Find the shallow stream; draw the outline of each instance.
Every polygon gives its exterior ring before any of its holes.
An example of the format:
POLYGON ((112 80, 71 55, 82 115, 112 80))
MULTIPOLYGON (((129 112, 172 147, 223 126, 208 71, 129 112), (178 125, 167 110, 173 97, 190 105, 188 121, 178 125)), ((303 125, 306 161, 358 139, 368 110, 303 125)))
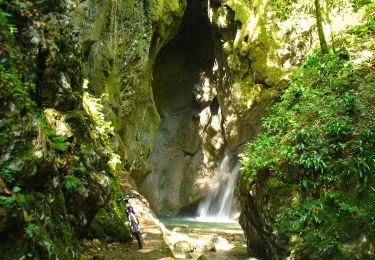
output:
POLYGON ((221 223, 213 222, 206 222, 198 221, 193 218, 159 218, 160 220, 170 232, 164 235, 164 238, 173 253, 175 258, 186 259, 196 259, 203 254, 209 259, 249 259, 250 255, 247 251, 243 232, 238 223, 234 222, 221 223), (186 252, 181 251, 181 247, 175 245, 181 241, 184 241, 185 247, 189 249, 188 245, 192 246, 190 251, 186 252))

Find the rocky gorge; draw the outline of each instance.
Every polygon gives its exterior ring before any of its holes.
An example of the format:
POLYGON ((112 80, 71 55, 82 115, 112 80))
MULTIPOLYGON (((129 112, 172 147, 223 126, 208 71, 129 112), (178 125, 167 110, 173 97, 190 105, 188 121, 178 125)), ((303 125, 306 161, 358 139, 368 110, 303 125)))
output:
POLYGON ((373 3, 369 1, 323 1, 324 28, 332 53, 318 60, 319 39, 314 5, 311 1, 211 0, 153 0, 147 1, 91 0, 15 1, 0 2, 1 44, 0 53, 1 92, 0 179, 0 254, 7 259, 44 258, 82 258, 79 242, 84 238, 112 242, 130 241, 130 230, 124 223, 127 219, 121 198, 137 189, 146 198, 155 214, 167 216, 194 215, 216 182, 214 177, 224 158, 228 158, 228 170, 241 163, 238 185, 235 190, 241 215, 239 221, 244 231, 248 251, 269 259, 330 258, 344 256, 358 258, 374 256, 374 216, 370 213, 374 195, 373 90, 374 46, 373 3), (348 220, 334 232, 329 226, 340 221, 340 217, 348 220), (324 219, 326 209, 333 213, 330 219, 324 219), (323 92, 304 92, 316 87, 323 92), (349 190, 354 196, 344 196, 349 190))

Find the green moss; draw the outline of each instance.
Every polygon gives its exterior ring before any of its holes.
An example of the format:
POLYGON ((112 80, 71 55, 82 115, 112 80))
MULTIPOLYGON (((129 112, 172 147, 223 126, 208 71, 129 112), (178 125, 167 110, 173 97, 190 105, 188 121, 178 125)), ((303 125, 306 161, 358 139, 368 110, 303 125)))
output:
POLYGON ((229 7, 235 12, 235 20, 241 21, 240 22, 244 25, 246 25, 249 19, 250 19, 251 13, 249 4, 247 0, 230 0, 226 2, 229 7))
MULTIPOLYGON (((79 44, 75 42, 77 34, 73 35, 69 21, 65 16, 53 13, 46 18, 38 16, 43 22, 42 29, 35 27, 31 30, 28 25, 18 24, 19 31, 26 31, 46 42, 43 53, 38 53, 39 49, 32 46, 19 46, 16 37, 9 35, 1 25, 0 32, 3 43, 0 48, 1 55, 6 55, 0 65, 0 96, 2 128, 8 134, 1 136, 0 153, 9 152, 9 158, 0 162, 0 190, 11 190, 11 196, 0 196, 1 216, 0 234, 2 238, 0 245, 0 255, 6 259, 32 258, 71 259, 80 258, 78 239, 86 229, 88 223, 100 207, 105 207, 92 222, 98 233, 105 239, 125 241, 130 239, 130 230, 123 225, 126 218, 123 207, 113 202, 122 196, 117 179, 111 178, 112 197, 108 201, 108 188, 105 181, 110 175, 110 170, 106 164, 109 154, 113 153, 109 143, 109 135, 113 134, 111 125, 104 120, 102 112, 94 114, 100 123, 97 129, 94 120, 87 116, 78 102, 81 98, 82 74, 80 69, 81 57, 78 53, 79 44), (64 137, 56 134, 51 125, 59 117, 66 119, 66 124, 73 132, 64 137), (43 114, 43 109, 54 107, 55 112, 47 122, 43 114), (38 80, 38 92, 34 86, 32 80, 38 80), (22 54, 26 48, 30 48, 27 55, 22 54), (102 172, 108 173, 106 177, 102 172), (94 137, 98 138, 93 142, 94 137)), ((31 14, 24 19, 32 19, 34 10, 30 10, 31 14)), ((97 107, 102 108, 98 102, 93 102, 97 107)), ((119 94, 114 90, 113 95, 119 94)))
POLYGON ((112 212, 111 215, 103 209, 101 209, 97 214, 93 220, 90 226, 89 237, 96 238, 109 242, 117 241, 122 242, 130 241, 131 237, 131 233, 129 227, 124 225, 124 219, 118 216, 118 212, 112 212))
POLYGON ((168 14, 175 13, 182 16, 183 11, 186 6, 186 2, 184 1, 176 0, 172 0, 168 1, 164 0, 158 1, 155 0, 151 1, 151 7, 153 11, 153 20, 167 19, 171 19, 168 16, 168 14))
POLYGON ((88 231, 88 238, 96 238, 108 242, 118 241, 123 242, 130 241, 131 237, 131 232, 128 226, 124 224, 127 220, 124 203, 122 199, 123 195, 121 188, 115 175, 110 178, 111 194, 110 201, 105 209, 103 208, 99 210, 90 224, 88 231))

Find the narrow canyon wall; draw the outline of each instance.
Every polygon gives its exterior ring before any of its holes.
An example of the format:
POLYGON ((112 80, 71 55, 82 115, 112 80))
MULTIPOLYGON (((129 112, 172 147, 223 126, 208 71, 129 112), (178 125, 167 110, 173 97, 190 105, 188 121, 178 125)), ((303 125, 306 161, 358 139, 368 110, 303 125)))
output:
POLYGON ((123 203, 119 201, 127 190, 136 187, 128 172, 141 181, 148 172, 147 156, 154 140, 159 122, 151 91, 151 69, 156 53, 176 31, 185 6, 184 1, 152 2, 131 1, 41 1, 37 3, 25 2, 0 3, 1 10, 10 14, 10 18, 1 20, 1 106, 5 109, 1 109, 0 206, 0 255, 5 258, 15 259, 28 257, 73 259, 80 257, 78 238, 97 238, 107 241, 129 241, 131 231, 124 224, 126 217, 123 203))
POLYGON ((11 5, 6 7, 11 14, 18 19, 14 20, 17 31, 13 34, 2 30, 2 41, 1 53, 2 57, 1 74, 1 132, 0 187, 1 197, 0 254, 3 259, 36 258, 78 258, 80 254, 79 249, 78 238, 92 236, 115 240, 126 241, 130 239, 130 231, 123 223, 125 218, 123 207, 113 202, 122 196, 115 172, 107 163, 113 152, 110 146, 107 135, 98 131, 99 123, 94 117, 83 92, 82 53, 79 37, 80 33, 67 15, 65 3, 57 1, 53 3, 30 4, 12 9, 11 5), (99 219, 94 219, 100 209, 103 226, 98 225, 99 219))
POLYGON ((83 50, 85 52, 84 73, 89 82, 88 89, 94 96, 101 98, 104 105, 104 112, 106 120, 111 121, 114 128, 115 133, 111 141, 114 148, 118 151, 127 172, 130 172, 133 178, 141 182, 150 171, 148 156, 155 139, 160 120, 159 115, 154 104, 151 85, 152 69, 155 57, 159 50, 168 40, 174 36, 178 28, 186 3, 178 0, 168 1, 151 1, 147 2, 135 1, 126 1, 84 1, 75 4, 70 13, 80 31, 83 50))
POLYGON ((151 173, 141 185, 141 189, 157 212, 163 214, 177 214, 183 207, 185 214, 187 207, 193 215, 197 204, 207 193, 216 169, 226 153, 235 155, 240 152, 244 144, 261 130, 260 119, 266 114, 266 110, 288 84, 290 70, 297 65, 316 44, 316 35, 313 29, 315 21, 310 15, 311 10, 301 6, 299 14, 308 17, 306 24, 299 24, 296 17, 286 21, 277 16, 274 6, 262 1, 193 1, 187 2, 187 7, 177 34, 160 52, 154 65, 152 87, 157 110, 161 120, 154 147, 150 154, 151 173))

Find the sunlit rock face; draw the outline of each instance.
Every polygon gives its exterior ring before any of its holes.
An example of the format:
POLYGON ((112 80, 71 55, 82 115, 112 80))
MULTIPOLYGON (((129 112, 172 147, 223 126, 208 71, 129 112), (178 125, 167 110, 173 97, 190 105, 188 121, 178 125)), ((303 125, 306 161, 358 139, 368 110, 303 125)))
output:
POLYGON ((153 73, 153 90, 154 98, 161 121, 154 147, 149 157, 152 168, 152 173, 142 185, 142 190, 150 200, 153 207, 160 213, 176 213, 181 206, 189 204, 201 196, 201 192, 197 183, 207 175, 206 171, 214 165, 214 160, 223 148, 224 140, 221 130, 221 119, 220 108, 216 98, 216 91, 212 81, 213 74, 212 69, 214 62, 214 48, 212 36, 213 32, 203 6, 197 1, 189 3, 177 36, 166 46, 162 49, 155 62, 153 73))
POLYGON ((197 202, 205 196, 218 163, 223 157, 224 149, 235 155, 245 143, 260 131, 260 119, 279 93, 288 83, 288 71, 300 61, 314 45, 311 19, 306 16, 301 23, 280 22, 264 1, 187 1, 153 1, 146 3, 139 1, 120 2, 72 1, 69 8, 72 19, 81 33, 82 53, 84 57, 83 74, 89 80, 88 91, 103 101, 105 118, 113 124, 112 146, 120 156, 125 168, 141 187, 159 213, 175 214, 183 207, 197 202))
MULTIPOLYGON (((269 56, 270 45, 259 46, 259 55, 251 60, 245 50, 239 51, 240 46, 245 45, 249 53, 251 44, 238 36, 243 29, 229 3, 221 5, 211 1, 189 1, 176 37, 161 50, 153 67, 153 79, 152 83, 154 100, 161 120, 154 146, 149 156, 152 172, 140 186, 156 212, 163 214, 177 214, 181 208, 191 205, 190 214, 194 214, 197 202, 206 196, 217 168, 226 151, 230 154, 236 154, 246 142, 260 130, 260 119, 281 89, 280 85, 285 86, 287 80, 282 78, 283 72, 281 67, 270 67, 273 62, 269 56)), ((259 39, 254 36, 254 45, 259 45, 259 39)))
MULTIPOLYGON (((231 154, 238 152, 242 145, 259 131, 260 119, 269 105, 276 96, 280 88, 276 83, 281 82, 282 69, 278 67, 273 68, 274 73, 270 73, 272 61, 268 59, 270 46, 259 47, 259 56, 251 60, 247 57, 246 50, 250 51, 250 44, 244 42, 244 35, 240 40, 238 34, 244 30, 236 15, 236 9, 231 6, 231 2, 220 4, 215 1, 192 1, 188 2, 181 25, 175 38, 159 52, 153 67, 153 79, 152 84, 154 100, 161 120, 154 145, 149 156, 152 174, 142 183, 141 188, 159 214, 177 214, 182 207, 194 205, 206 195, 215 171, 226 150, 231 154), (254 65, 264 66, 258 69, 254 65)), ((192 215, 196 208, 192 207, 192 215)), ((259 45, 257 41, 254 45, 259 45)))
MULTIPOLYGON (((1 255, 7 258, 22 258, 31 246, 37 252, 34 257, 73 258, 79 254, 77 238, 85 234, 91 223, 91 235, 108 238, 107 230, 111 231, 114 239, 129 239, 129 233, 123 226, 124 214, 113 200, 122 196, 117 177, 131 175, 141 187, 158 213, 176 214, 185 206, 195 205, 206 195, 216 168, 225 151, 237 153, 243 144, 260 131, 260 119, 281 90, 288 84, 288 71, 300 62, 307 52, 316 45, 316 35, 310 9, 300 5, 289 19, 281 21, 266 5, 267 1, 225 0, 200 1, 196 0, 133 1, 56 0, 52 1, 35 1, 35 15, 18 25, 21 51, 25 54, 25 78, 35 85, 32 100, 37 102, 35 111, 22 111, 7 101, 2 106, 2 116, 13 116, 12 120, 2 120, 2 129, 9 129, 11 142, 1 146, 1 168, 20 173, 13 183, 4 177, 0 177, 0 190, 7 195, 18 196, 15 183, 28 194, 26 207, 21 200, 18 208, 0 208, 1 255), (89 109, 91 105, 100 107, 100 112, 89 109), (5 124, 14 120, 15 124, 6 128, 5 124), (30 238, 34 226, 37 232, 30 238), (35 112, 42 118, 34 118, 35 112), (111 210, 110 215, 104 208, 111 210)), ((262 228, 257 224, 265 216, 257 205, 249 205, 251 198, 244 197, 242 223, 247 234, 260 232, 262 228)), ((331 17, 334 28, 344 27, 345 23, 334 18, 343 9, 335 8, 331 17)), ((270 248, 263 242, 263 248, 270 248)))
POLYGON ((186 4, 185 0, 159 1, 82 1, 73 5, 70 12, 76 25, 81 32, 82 47, 85 58, 83 66, 85 76, 88 80, 88 91, 96 97, 101 99, 104 105, 105 120, 111 121, 115 131, 111 142, 120 155, 128 172, 140 183, 150 171, 150 168, 147 157, 155 140, 157 129, 160 122, 160 118, 153 100, 151 84, 153 63, 156 55, 162 46, 176 34, 186 4))
MULTIPOLYGON (((130 174, 149 196, 154 207, 165 213, 177 213, 179 208, 195 202, 205 196, 211 179, 225 149, 234 154, 241 149, 242 145, 260 130, 260 119, 288 80, 286 72, 305 55, 304 47, 309 35, 296 47, 288 47, 286 43, 299 37, 288 24, 282 30, 292 29, 289 38, 280 33, 265 4, 259 1, 250 4, 240 1, 152 1, 148 3, 137 1, 121 2, 69 1, 69 14, 80 33, 83 61, 83 75, 88 81, 88 91, 103 102, 105 119, 111 121, 114 131, 111 141, 114 149, 119 155, 125 167, 125 172, 130 174), (172 196, 164 187, 172 187, 179 195, 172 196), (144 182, 145 178, 152 172, 151 176, 144 182)), ((294 31, 305 32, 311 30, 311 24, 307 23, 294 31)))

